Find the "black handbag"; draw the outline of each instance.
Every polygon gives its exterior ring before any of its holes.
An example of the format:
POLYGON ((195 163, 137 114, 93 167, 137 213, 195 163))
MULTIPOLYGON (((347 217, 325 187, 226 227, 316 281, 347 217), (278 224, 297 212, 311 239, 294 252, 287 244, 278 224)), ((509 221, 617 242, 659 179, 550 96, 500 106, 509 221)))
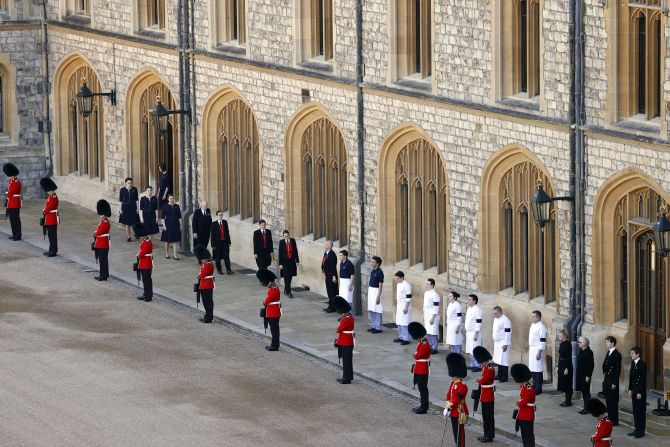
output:
POLYGON ((45 222, 45 218, 43 216, 41 219, 40 217, 39 224, 40 226, 44 226, 45 222))
POLYGON ((138 272, 139 271, 138 264, 139 263, 133 263, 132 268, 134 272, 138 272))
POLYGON ((260 309, 260 318, 266 318, 266 308, 264 307, 260 309))
POLYGON ((200 287, 198 286, 200 286, 199 282, 193 285, 193 292, 196 293, 200 291, 200 287))
POLYGON ((91 242, 91 250, 94 251, 95 251, 95 242, 91 242))
POLYGON ((519 409, 514 409, 513 412, 512 418, 516 420, 519 412, 519 409))
POLYGON ((480 400, 481 394, 481 390, 479 389, 473 389, 471 393, 471 398, 474 400, 480 400))

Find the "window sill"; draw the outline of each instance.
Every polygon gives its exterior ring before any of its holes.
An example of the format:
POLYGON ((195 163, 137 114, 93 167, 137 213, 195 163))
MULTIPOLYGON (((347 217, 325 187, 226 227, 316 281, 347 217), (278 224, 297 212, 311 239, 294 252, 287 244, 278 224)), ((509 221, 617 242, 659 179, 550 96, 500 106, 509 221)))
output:
POLYGON ((166 34, 164 30, 162 30, 155 28, 145 28, 138 31, 137 30, 137 34, 144 36, 153 38, 158 39, 164 39, 166 38, 166 34))
POLYGON ((8 11, 4 10, 1 10, 0 13, 0 22, 9 21, 11 20, 11 17, 8 11))
POLYGON ((332 59, 327 61, 324 60, 322 56, 317 58, 310 59, 301 62, 300 65, 305 68, 315 70, 332 73, 334 70, 332 62, 332 59))
POLYGON ((640 132, 648 134, 654 134, 656 135, 660 133, 660 118, 656 118, 649 120, 644 119, 642 115, 635 115, 635 116, 622 120, 616 123, 616 126, 627 130, 631 130, 636 132, 640 132))
POLYGON ((404 77, 397 80, 396 84, 400 86, 428 92, 432 91, 432 83, 430 77, 426 78, 415 77, 413 76, 407 76, 409 77, 404 77))
POLYGON ((64 17, 63 20, 66 22, 73 23, 78 25, 89 26, 91 25, 91 17, 82 14, 74 13, 64 17))
POLYGON ((246 56, 246 47, 238 45, 229 41, 228 43, 220 43, 215 46, 214 49, 221 52, 238 55, 246 56))
POLYGON ((13 141, 12 141, 10 136, 4 133, 0 132, 0 147, 16 146, 15 145, 13 141))
POLYGON ((505 106, 517 108, 525 110, 536 111, 540 112, 540 107, 539 102, 534 99, 530 99, 523 97, 516 96, 514 97, 508 97, 501 99, 498 103, 505 106))

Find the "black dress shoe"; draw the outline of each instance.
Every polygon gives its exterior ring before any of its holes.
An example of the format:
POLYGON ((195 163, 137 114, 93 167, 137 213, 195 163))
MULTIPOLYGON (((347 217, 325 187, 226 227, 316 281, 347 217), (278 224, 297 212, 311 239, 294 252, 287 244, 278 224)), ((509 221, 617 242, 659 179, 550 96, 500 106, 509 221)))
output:
POLYGON ((406 345, 410 344, 410 342, 405 340, 401 340, 403 341, 400 341, 400 345, 406 345))
POLYGON ((330 307, 326 307, 328 308, 324 309, 324 312, 329 313, 334 313, 335 311, 335 309, 330 307))
POLYGON ((644 433, 638 433, 634 435, 634 438, 637 439, 641 438, 645 436, 644 433))
POLYGON ((588 414, 588 411, 584 409, 580 411, 577 413, 584 415, 588 414))
POLYGON ((399 338, 397 338, 393 340, 393 342, 398 343, 399 343, 403 340, 399 338))
POLYGON ((11 240, 18 241, 19 241, 23 238, 19 237, 16 237, 11 240))
POLYGON ((206 319, 204 317, 200 317, 199 320, 201 322, 202 322, 206 319))
POLYGON ((152 298, 145 298, 144 301, 147 302, 151 302, 152 300, 152 298))
POLYGON ((341 384, 349 384, 352 382, 349 380, 345 381, 344 379, 340 378, 336 380, 338 381, 337 382, 341 384))
POLYGON ((416 414, 426 414, 427 412, 427 410, 420 407, 416 407, 411 410, 416 414))
POLYGON ((9 236, 8 239, 10 240, 14 240, 16 239, 12 236, 9 236))
POLYGON ((203 319, 202 322, 202 323, 209 324, 207 323, 212 323, 212 320, 207 320, 203 319))
POLYGON ((219 275, 223 275, 224 274, 222 270, 217 270, 217 272, 219 275))
POLYGON ((43 252, 44 257, 45 256, 47 256, 51 253, 47 252, 43 252))
POLYGON ((494 442, 493 441, 493 439, 482 436, 478 438, 479 442, 484 443, 494 442))
POLYGON ((137 300, 142 300, 142 302, 145 298, 144 296, 139 296, 138 295, 137 300))
POLYGON ((127 242, 131 242, 132 240, 129 236, 127 239, 127 242))
POLYGON ((57 255, 57 253, 49 253, 48 252, 47 257, 56 257, 57 255))
POLYGON ((93 278, 96 280, 99 281, 107 281, 107 277, 103 277, 97 276, 93 278))
POLYGON ((638 433, 636 431, 632 431, 632 432, 627 433, 627 436, 634 436, 638 433))
POLYGON ((275 352, 273 351, 278 351, 278 349, 279 348, 275 347, 270 346, 270 347, 265 348, 269 351, 275 352))
POLYGON ((383 332, 383 330, 379 329, 373 329, 371 332, 374 334, 378 334, 383 332))
POLYGON ((227 273, 229 275, 231 275, 235 273, 231 270, 228 270, 227 273))
POLYGON ((559 406, 564 407, 568 407, 572 406, 572 403, 568 402, 564 402, 559 405, 559 406))
POLYGON ((293 299, 291 298, 293 298, 293 294, 291 293, 288 294, 289 298, 293 299))

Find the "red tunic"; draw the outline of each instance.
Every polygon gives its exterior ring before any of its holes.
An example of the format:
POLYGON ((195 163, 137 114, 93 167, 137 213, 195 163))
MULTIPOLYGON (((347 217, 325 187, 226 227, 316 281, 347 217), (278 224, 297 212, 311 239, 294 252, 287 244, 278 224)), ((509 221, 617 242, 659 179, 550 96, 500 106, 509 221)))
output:
POLYGON ((12 209, 17 208, 21 208, 21 183, 17 178, 9 180, 8 187, 6 194, 8 200, 7 204, 7 208, 12 209))
POLYGON ((429 342, 424 338, 418 342, 415 354, 414 355, 415 363, 414 370, 414 374, 425 375, 429 375, 429 361, 431 352, 431 348, 429 342))
POLYGON ((268 288, 267 296, 264 301, 264 305, 266 306, 266 318, 281 318, 280 296, 281 296, 279 289, 275 286, 268 288))
POLYGON ((520 386, 520 398, 516 405, 520 408, 516 419, 522 421, 534 421, 535 415, 535 391, 532 385, 528 383, 520 386))
POLYGON ((201 268, 198 276, 199 280, 199 290, 205 290, 214 289, 214 265, 211 261, 207 261, 201 265, 201 268))
POLYGON ((481 386, 480 402, 484 403, 487 402, 495 402, 493 383, 494 385, 495 372, 494 368, 493 368, 488 365, 483 367, 481 377, 475 381, 481 386))
POLYGON ((108 249, 110 246, 110 238, 109 234, 110 230, 110 222, 106 219, 101 219, 101 220, 94 235, 95 239, 95 243, 94 247, 100 249, 108 249))
POLYGON ((612 446, 611 441, 612 432, 613 428, 612 423, 606 416, 598 421, 595 434, 591 438, 593 443, 593 447, 608 447, 612 446))
POLYGON ((138 268, 141 270, 149 270, 153 268, 153 259, 152 255, 153 247, 151 240, 147 239, 143 239, 140 244, 140 248, 137 255, 139 260, 138 263, 138 268))
POLYGON ((58 225, 59 221, 58 216, 58 208, 59 200, 55 193, 48 196, 46 200, 45 206, 43 210, 43 213, 45 217, 45 226, 51 226, 58 225))
POLYGON ((350 314, 343 316, 337 329, 337 337, 336 344, 339 346, 354 346, 354 317, 350 314))
POLYGON ((461 381, 452 380, 445 400, 452 403, 450 414, 451 417, 459 417, 461 409, 468 416, 468 410, 466 400, 468 389, 467 385, 461 381))

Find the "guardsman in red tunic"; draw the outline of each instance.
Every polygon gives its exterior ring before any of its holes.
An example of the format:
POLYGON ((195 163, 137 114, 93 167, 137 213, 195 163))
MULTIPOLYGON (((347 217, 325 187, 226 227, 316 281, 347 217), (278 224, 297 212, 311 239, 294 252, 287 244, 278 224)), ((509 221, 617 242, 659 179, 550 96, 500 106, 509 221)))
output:
POLYGON ((463 381, 467 374, 467 369, 465 359, 460 353, 450 353, 446 359, 449 375, 452 379, 446 397, 445 409, 443 413, 445 417, 450 416, 454 438, 457 447, 465 447, 465 437, 464 428, 469 414, 466 402, 468 387, 463 381))
POLYGON ((520 398, 517 403, 518 411, 516 419, 521 431, 522 442, 524 447, 535 447, 534 426, 535 413, 536 409, 535 404, 536 395, 534 387, 529 383, 532 376, 530 369, 525 364, 516 364, 511 367, 510 372, 515 382, 520 384, 520 398))
POLYGON ((111 215, 111 208, 109 203, 105 200, 99 200, 96 205, 97 213, 100 217, 100 221, 94 234, 94 242, 93 247, 95 251, 96 257, 99 263, 100 267, 99 275, 94 278, 99 281, 106 281, 109 276, 108 255, 110 244, 110 223, 108 219, 111 215))
POLYGON ((482 369, 480 378, 475 381, 479 384, 480 392, 480 400, 482 407, 482 414, 484 435, 477 439, 481 442, 493 442, 495 435, 494 406, 495 397, 494 396, 494 387, 495 369, 490 366, 490 362, 492 357, 488 350, 481 346, 476 346, 473 350, 473 356, 478 364, 480 364, 482 369))
POLYGON ((337 330, 337 337, 334 345, 338 348, 338 353, 342 359, 342 365, 343 377, 336 380, 342 384, 350 384, 353 379, 353 350, 355 345, 354 318, 351 314, 351 306, 342 296, 336 296, 334 300, 334 305, 336 312, 342 315, 337 330))
POLYGON ((138 265, 138 271, 140 272, 144 290, 143 295, 138 296, 137 299, 148 302, 152 301, 153 295, 152 270, 153 268, 153 243, 152 243, 149 230, 144 223, 139 222, 133 225, 133 231, 135 234, 136 238, 143 238, 140 243, 139 250, 137 255, 138 265))
POLYGON ((213 262, 211 262, 211 255, 207 249, 201 245, 197 245, 194 249, 194 253, 201 264, 200 272, 198 276, 199 284, 199 290, 205 311, 205 315, 198 320, 204 323, 211 323, 213 319, 213 310, 214 306, 213 301, 213 291, 215 286, 214 279, 214 273, 215 267, 213 262))
POLYGON ((44 220, 44 227, 47 233, 49 241, 49 247, 48 251, 43 253, 45 256, 52 257, 56 256, 58 251, 57 236, 57 227, 59 223, 59 219, 58 210, 59 200, 55 192, 57 186, 49 177, 40 179, 40 185, 44 191, 48 194, 43 212, 44 220))
POLYGON ((265 347, 267 351, 278 351, 280 343, 280 337, 279 320, 282 315, 280 299, 281 295, 280 291, 275 282, 276 278, 275 274, 268 270, 263 268, 258 270, 256 275, 258 279, 263 285, 267 287, 267 294, 263 302, 264 308, 263 317, 270 327, 272 340, 270 345, 265 347))
POLYGON ((428 339, 426 338, 427 332, 425 328, 421 323, 415 322, 411 322, 408 326, 408 332, 413 339, 418 340, 418 342, 414 356, 415 363, 412 367, 413 377, 414 384, 418 386, 421 401, 419 406, 413 408, 412 411, 417 414, 426 414, 429 407, 429 400, 428 383, 431 349, 428 339))
POLYGON ((597 418, 598 420, 595 433, 591 438, 594 447, 612 447, 612 437, 613 425, 607 416, 607 407, 599 399, 591 398, 585 404, 585 410, 593 416, 597 418))
POLYGON ((21 195, 22 186, 20 180, 17 178, 19 171, 17 167, 11 163, 6 163, 3 167, 4 174, 9 178, 8 187, 6 193, 6 199, 5 203, 6 209, 6 213, 9 218, 12 232, 12 236, 8 239, 17 241, 22 239, 20 214, 21 204, 22 206, 21 195))

